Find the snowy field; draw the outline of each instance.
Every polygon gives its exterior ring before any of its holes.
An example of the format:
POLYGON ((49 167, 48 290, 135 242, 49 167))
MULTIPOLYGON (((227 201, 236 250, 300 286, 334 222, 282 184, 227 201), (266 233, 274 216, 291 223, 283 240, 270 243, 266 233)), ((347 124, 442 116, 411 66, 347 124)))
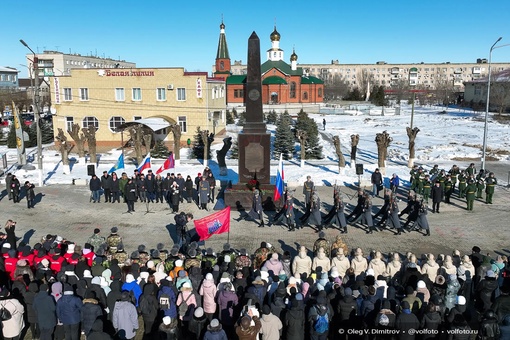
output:
MULTIPOLYGON (((359 133, 360 139, 358 146, 357 162, 364 165, 365 173, 361 180, 368 180, 372 172, 377 166, 377 147, 375 141, 376 134, 387 131, 393 139, 388 149, 388 157, 386 165, 386 177, 390 177, 393 172, 406 181, 409 177, 408 158, 408 139, 405 128, 411 123, 410 107, 403 106, 401 111, 405 114, 392 116, 346 115, 309 115, 318 123, 324 159, 307 162, 301 169, 299 159, 284 161, 285 180, 290 186, 297 185, 305 180, 307 175, 311 175, 316 185, 351 184, 359 182, 354 167, 350 167, 350 135, 359 133), (339 135, 343 152, 347 165, 340 174, 337 164, 337 158, 332 140, 335 135, 339 135), (325 117, 327 122, 326 131, 322 131, 322 121, 325 117)), ((462 164, 473 162, 480 169, 484 127, 484 113, 474 112, 467 110, 450 108, 445 112, 443 107, 415 107, 413 125, 420 129, 416 139, 416 158, 415 163, 429 169, 435 164, 447 170, 454 164, 462 164)), ((44 185, 63 184, 71 184, 74 179, 88 179, 86 165, 72 162, 71 174, 64 175, 59 153, 44 147, 44 185)), ((488 137, 488 156, 504 162, 510 162, 510 125, 496 122, 489 116, 488 137)), ((0 154, 7 153, 8 171, 15 173, 22 183, 27 180, 38 184, 38 171, 15 170, 16 150, 0 146, 0 154)), ((219 136, 213 145, 213 159, 208 162, 217 179, 237 182, 237 160, 227 160, 228 176, 220 177, 215 154, 223 146, 219 136)), ((189 149, 183 148, 181 152, 181 163, 172 172, 190 175, 194 178, 204 167, 201 161, 188 159, 189 149)), ((99 155, 100 161, 96 171, 99 175, 113 166, 120 155, 120 150, 112 149, 109 153, 99 155)), ((230 124, 227 128, 227 134, 235 139, 241 127, 230 124)), ((164 160, 152 160, 152 168, 155 173, 164 160)), ((131 175, 136 166, 127 162, 125 172, 131 175)), ((37 148, 31 148, 27 150, 28 159, 32 161, 37 148)), ((270 174, 275 177, 277 161, 273 160, 270 174)), ((274 135, 276 127, 268 124, 268 130, 274 135)), ((500 178, 500 184, 506 183, 506 178, 500 178)), ((69 157, 77 157, 74 153, 69 157)))

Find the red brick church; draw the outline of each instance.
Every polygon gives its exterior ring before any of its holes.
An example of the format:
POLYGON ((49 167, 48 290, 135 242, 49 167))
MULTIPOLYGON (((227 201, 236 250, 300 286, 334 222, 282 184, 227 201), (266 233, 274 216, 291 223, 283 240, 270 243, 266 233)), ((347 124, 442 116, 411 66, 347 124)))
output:
MULTIPOLYGON (((290 57, 290 65, 284 61, 284 51, 279 47, 280 39, 280 35, 275 26, 274 31, 270 34, 271 48, 267 50, 267 61, 261 64, 262 80, 262 102, 265 106, 267 104, 310 103, 322 103, 324 92, 324 82, 318 78, 309 75, 303 72, 302 68, 297 66, 297 61, 298 57, 294 50, 290 57)), ((245 85, 246 83, 246 75, 232 75, 231 70, 231 62, 225 35, 225 26, 223 21, 220 26, 220 34, 215 64, 215 68, 214 77, 226 79, 226 97, 227 105, 237 104, 244 105, 246 97, 245 85)))

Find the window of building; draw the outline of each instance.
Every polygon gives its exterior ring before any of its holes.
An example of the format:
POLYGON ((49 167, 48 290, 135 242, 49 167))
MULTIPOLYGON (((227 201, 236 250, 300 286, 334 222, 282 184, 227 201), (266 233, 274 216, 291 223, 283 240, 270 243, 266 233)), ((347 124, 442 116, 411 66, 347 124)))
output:
POLYGON ((224 70, 224 61, 220 61, 220 70, 224 70))
POLYGON ((88 89, 89 88, 80 88, 80 100, 84 101, 88 101, 89 100, 88 89))
POLYGON ((177 88, 177 100, 180 101, 185 101, 186 99, 186 89, 184 88, 177 88))
POLYGON ((318 97, 321 98, 322 96, 322 88, 319 88, 318 91, 318 97))
POLYGON ((82 123, 82 127, 86 128, 90 126, 94 126, 96 129, 96 131, 99 127, 99 123, 96 117, 92 116, 86 116, 88 117, 84 117, 82 123))
POLYGON ((141 88, 132 88, 132 100, 135 101, 141 101, 142 99, 142 93, 141 88))
POLYGON ((182 134, 187 132, 187 127, 186 116, 178 116, 178 123, 181 129, 182 134))
POLYGON ((115 88, 115 100, 118 101, 125 101, 125 89, 123 88, 115 88))
POLYGON ((142 119, 142 116, 133 116, 133 121, 134 121, 142 119))
POLYGON ((242 89, 235 89, 234 92, 234 98, 244 98, 244 90, 242 89))
POLYGON ((292 81, 290 84, 290 90, 289 94, 290 98, 296 98, 296 82, 292 81))
POLYGON ((66 127, 67 131, 71 131, 72 129, 72 127, 74 123, 74 117, 68 117, 70 116, 66 117, 66 127))
POLYGON ((157 95, 157 101, 166 101, 166 89, 164 88, 158 88, 156 89, 157 95))
POLYGON ((474 91, 474 95, 481 95, 482 93, 482 87, 480 86, 475 86, 474 91))
POLYGON ((112 132, 117 132, 117 129, 120 125, 125 123, 125 119, 122 117, 118 116, 114 116, 110 118, 109 123, 109 127, 112 132))
POLYGON ((306 92, 303 92, 303 100, 308 100, 308 92, 304 91, 306 92))
POLYGON ((72 89, 70 88, 66 88, 62 89, 64 90, 64 101, 72 101, 72 89))

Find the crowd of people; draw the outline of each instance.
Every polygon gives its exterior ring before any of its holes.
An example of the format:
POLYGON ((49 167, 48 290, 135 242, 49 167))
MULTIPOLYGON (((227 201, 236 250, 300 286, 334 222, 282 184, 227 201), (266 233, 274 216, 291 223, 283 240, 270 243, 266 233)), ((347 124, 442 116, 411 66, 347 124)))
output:
POLYGON ((175 214, 179 211, 179 206, 185 199, 188 204, 194 202, 199 205, 199 209, 209 210, 208 203, 214 203, 216 191, 216 180, 210 168, 206 166, 203 173, 198 173, 194 179, 188 174, 185 179, 181 174, 167 173, 165 178, 159 174, 154 175, 152 170, 148 170, 147 174, 141 173, 136 169, 130 178, 124 171, 119 178, 115 171, 110 174, 105 170, 100 178, 95 174, 91 176, 89 183, 89 188, 91 192, 90 202, 95 203, 100 203, 102 196, 104 203, 126 203, 128 208, 129 213, 135 212, 135 202, 139 202, 147 205, 151 203, 156 203, 167 204, 175 214))
POLYGON ((88 339, 242 339, 442 339, 510 339, 510 268, 506 256, 491 257, 476 246, 466 255, 455 249, 449 254, 384 253, 373 249, 367 254, 360 248, 350 249, 340 235, 329 241, 323 231, 312 244, 298 246, 295 252, 279 251, 268 242, 263 242, 253 253, 224 244, 221 250, 203 249, 195 242, 167 250, 162 243, 152 249, 142 244, 134 250, 125 249, 119 230, 115 226, 105 238, 97 228, 83 246, 59 235, 47 235, 32 246, 18 241, 15 231, 17 223, 9 219, 1 236, 0 277, 0 309, 3 339, 21 339, 29 330, 33 339, 79 339, 81 333, 88 339))

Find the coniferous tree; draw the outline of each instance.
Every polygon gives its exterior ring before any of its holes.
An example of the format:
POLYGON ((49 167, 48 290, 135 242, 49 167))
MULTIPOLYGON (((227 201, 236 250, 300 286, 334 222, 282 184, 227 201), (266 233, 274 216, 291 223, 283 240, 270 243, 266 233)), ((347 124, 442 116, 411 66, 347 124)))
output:
POLYGON ((239 159, 239 151, 238 140, 236 139, 232 144, 230 151, 229 149, 230 153, 229 158, 232 159, 239 159))
POLYGON ((358 87, 356 87, 348 93, 347 98, 346 96, 345 100, 354 101, 359 101, 363 100, 363 96, 358 87))
POLYGON ((375 86, 372 91, 370 98, 371 103, 378 106, 384 106, 386 105, 386 101, 385 97, 384 88, 383 86, 375 86))
POLYGON ((157 140, 155 144, 153 149, 150 151, 151 157, 155 158, 164 159, 168 158, 170 152, 165 144, 163 140, 157 140))
POLYGON ((16 132, 14 124, 11 124, 7 139, 7 144, 8 148, 15 148, 17 147, 16 142, 16 132))
POLYGON ((307 132, 307 138, 305 146, 306 150, 305 149, 307 159, 322 159, 322 147, 319 143, 319 139, 318 134, 319 134, 317 125, 314 120, 309 117, 307 113, 301 110, 298 115, 296 126, 296 130, 303 130, 307 132))
MULTIPOLYGON (((201 130, 198 126, 194 138, 192 151, 190 155, 192 159, 204 159, 204 156, 205 142, 209 143, 209 141, 204 141, 201 134, 201 130)), ((210 146, 209 144, 207 159, 211 159, 211 153, 210 146)))
POLYGON ((53 124, 47 121, 45 121, 41 124, 42 142, 44 144, 50 144, 54 142, 54 137, 53 124))
POLYGON ((275 110, 271 110, 266 116, 266 123, 269 124, 276 124, 278 119, 278 116, 275 110))
POLYGON ((244 126, 246 122, 245 113, 244 111, 242 112, 238 115, 238 120, 236 125, 240 126, 244 126))
POLYGON ((238 114, 236 108, 233 108, 232 110, 232 114, 235 119, 239 118, 238 117, 238 114))
POLYGON ((283 112, 285 113, 281 114, 277 121, 277 125, 275 135, 273 157, 278 160, 280 154, 283 154, 283 159, 287 160, 291 159, 294 151, 294 137, 293 133, 291 129, 291 118, 288 112, 283 112))
POLYGON ((227 110, 226 113, 226 124, 235 124, 234 116, 233 115, 231 111, 229 110, 227 110))

